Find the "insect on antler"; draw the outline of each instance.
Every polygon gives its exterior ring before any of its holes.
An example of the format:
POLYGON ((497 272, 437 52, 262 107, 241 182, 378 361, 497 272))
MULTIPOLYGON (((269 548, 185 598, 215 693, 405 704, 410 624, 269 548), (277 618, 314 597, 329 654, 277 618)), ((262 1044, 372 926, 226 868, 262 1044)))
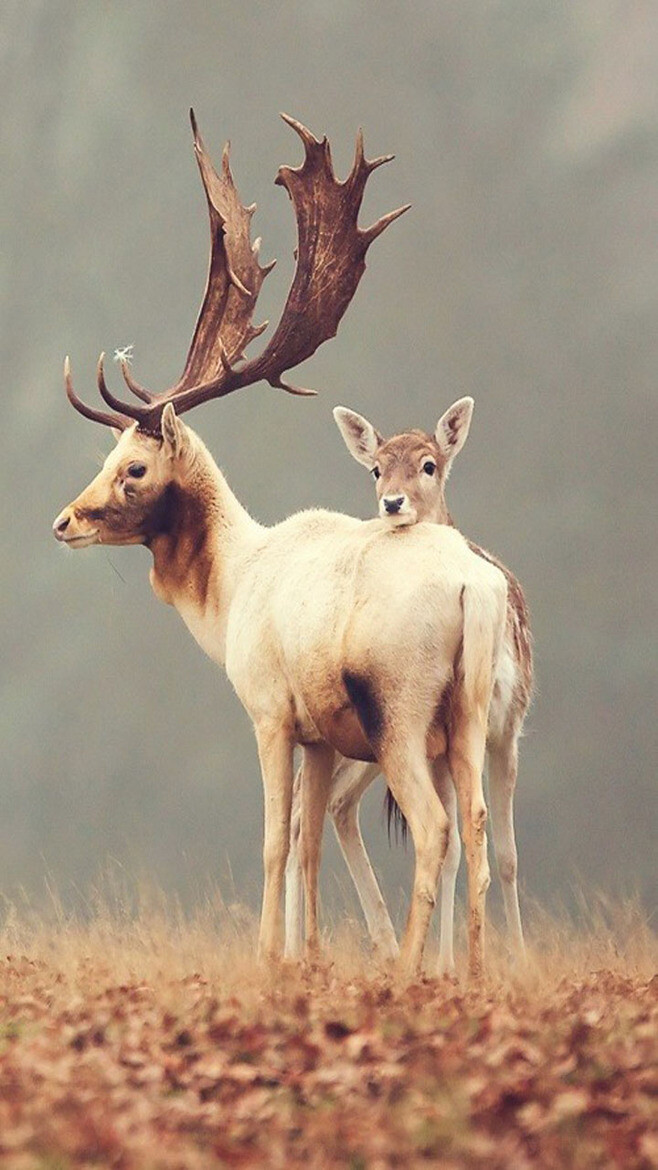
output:
POLYGON ((158 434, 162 410, 172 400, 179 415, 195 406, 261 380, 295 394, 307 395, 315 393, 283 382, 282 374, 310 357, 321 343, 334 335, 364 271, 367 248, 387 226, 407 210, 408 204, 379 218, 369 229, 358 228, 357 220, 367 180, 373 170, 392 159, 392 154, 369 161, 365 158, 361 130, 357 137, 355 160, 349 176, 343 183, 335 178, 328 139, 319 140, 299 122, 283 113, 282 118, 300 135, 306 155, 300 167, 281 166, 274 182, 286 188, 295 209, 298 236, 295 271, 281 319, 268 345, 259 356, 246 361, 243 351, 268 325, 252 326, 252 319, 261 284, 273 265, 261 266, 258 259, 260 240, 251 245, 250 224, 255 208, 241 205, 229 166, 229 145, 224 150, 220 175, 212 166, 191 110, 195 152, 208 204, 211 234, 210 268, 205 292, 183 373, 176 385, 159 395, 150 392, 133 379, 127 361, 121 362, 124 381, 142 405, 117 399, 106 385, 101 354, 97 379, 101 396, 112 409, 113 415, 86 406, 74 393, 68 363, 66 369, 66 395, 78 411, 98 422, 124 428, 136 420, 142 430, 158 434))

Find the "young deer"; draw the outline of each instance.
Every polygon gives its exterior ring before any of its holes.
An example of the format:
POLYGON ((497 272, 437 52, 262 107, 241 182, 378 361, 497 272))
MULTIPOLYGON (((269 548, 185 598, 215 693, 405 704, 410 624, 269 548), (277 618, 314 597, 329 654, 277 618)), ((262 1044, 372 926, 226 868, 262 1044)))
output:
MULTIPOLYGON (((495 852, 502 886, 507 926, 514 952, 522 955, 524 947, 517 888, 517 855, 513 818, 513 801, 518 765, 518 743, 532 694, 532 652, 528 613, 521 585, 510 571, 489 553, 470 542, 472 551, 501 570, 507 580, 507 606, 505 635, 495 677, 487 734, 490 801, 495 852)), ((380 516, 391 528, 401 529, 422 521, 453 526, 445 498, 445 485, 454 459, 468 438, 474 401, 467 397, 456 402, 440 419, 433 436, 417 429, 385 440, 365 418, 340 406, 333 413, 350 453, 374 475, 380 516)), ((361 798, 378 773, 376 766, 342 760, 335 771, 327 804, 340 844, 357 889, 371 937, 383 955, 393 955, 398 951, 393 927, 367 855, 359 827, 358 809, 361 798)), ((454 971, 453 930, 455 886, 461 851, 454 788, 446 762, 434 769, 438 793, 452 826, 441 876, 441 928, 439 966, 443 972, 454 971)), ((287 949, 290 954, 299 949, 301 936, 300 875, 297 846, 300 830, 300 784, 295 789, 291 851, 287 871, 286 900, 287 949)), ((389 821, 398 811, 387 792, 389 821)))
POLYGON ((401 211, 383 217, 367 231, 356 226, 367 175, 384 160, 365 161, 360 135, 353 170, 343 184, 334 179, 328 144, 288 118, 304 143, 305 160, 298 169, 281 168, 277 179, 292 197, 298 224, 297 265, 283 315, 273 337, 259 358, 243 360, 243 348, 258 332, 250 323, 264 274, 248 236, 252 210, 241 207, 225 155, 221 176, 213 170, 195 126, 195 147, 211 216, 211 263, 207 289, 182 378, 171 390, 155 396, 134 381, 124 362, 122 375, 140 403, 119 401, 105 384, 102 356, 97 371, 98 389, 113 413, 88 407, 75 395, 67 359, 64 375, 68 399, 82 415, 117 429, 118 441, 99 474, 53 523, 56 537, 73 549, 96 544, 146 544, 153 557, 150 579, 156 595, 176 608, 202 649, 225 669, 254 724, 265 794, 264 885, 259 946, 264 957, 278 954, 284 873, 289 846, 294 747, 302 747, 305 784, 303 805, 307 935, 312 946, 317 938, 316 896, 320 835, 336 754, 379 764, 408 823, 416 850, 414 889, 401 955, 403 969, 412 973, 420 962, 447 841, 448 821, 434 786, 433 765, 445 755, 464 801, 464 824, 469 844, 470 958, 474 973, 482 968, 485 893, 488 885, 482 767, 493 674, 503 635, 506 582, 499 570, 473 554, 456 530, 435 526, 410 527, 402 541, 378 520, 367 522, 325 511, 304 511, 269 529, 260 525, 242 508, 199 437, 178 417, 190 408, 259 380, 296 392, 282 381, 282 373, 306 358, 335 331, 363 273, 366 248, 401 211))

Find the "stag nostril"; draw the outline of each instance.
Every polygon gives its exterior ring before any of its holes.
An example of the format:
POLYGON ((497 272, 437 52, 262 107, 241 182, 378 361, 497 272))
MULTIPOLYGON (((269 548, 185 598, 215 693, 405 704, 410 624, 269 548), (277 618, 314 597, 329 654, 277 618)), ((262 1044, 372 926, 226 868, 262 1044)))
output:
POLYGON ((399 512, 404 502, 405 496, 399 496, 397 497, 384 497, 383 502, 385 510, 389 514, 394 514, 399 512))
POLYGON ((64 533, 70 522, 70 516, 64 516, 56 520, 53 525, 53 529, 56 535, 60 535, 64 533))

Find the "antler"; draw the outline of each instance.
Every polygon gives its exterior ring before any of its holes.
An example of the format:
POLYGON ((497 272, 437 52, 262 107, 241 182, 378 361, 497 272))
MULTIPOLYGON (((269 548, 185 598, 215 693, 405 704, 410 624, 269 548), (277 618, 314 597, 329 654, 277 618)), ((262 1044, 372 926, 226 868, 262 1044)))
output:
POLYGON ((309 395, 315 392, 285 384, 281 375, 311 356, 322 342, 335 335, 340 321, 364 273, 367 248, 386 227, 408 209, 408 204, 382 217, 365 231, 356 223, 369 173, 393 158, 389 155, 371 161, 365 160, 361 130, 357 137, 355 160, 348 178, 342 183, 334 175, 328 139, 319 140, 299 122, 284 114, 283 119, 296 131, 304 144, 305 158, 300 168, 281 167, 274 182, 286 188, 296 211, 298 238, 295 273, 279 325, 262 354, 246 361, 243 350, 268 326, 254 327, 251 322, 262 282, 274 264, 262 268, 258 260, 259 242, 250 243, 250 221, 256 206, 242 207, 228 162, 228 144, 224 149, 221 176, 211 164, 191 110, 195 152, 208 204, 211 233, 211 251, 208 281, 183 374, 173 387, 161 394, 152 394, 133 379, 126 361, 121 362, 125 383, 144 405, 122 402, 109 391, 104 378, 102 354, 98 364, 98 387, 103 398, 117 414, 109 415, 86 406, 74 395, 69 370, 66 384, 69 401, 86 416, 109 425, 125 427, 135 420, 143 430, 158 434, 163 406, 173 400, 178 415, 200 404, 261 380, 295 394, 309 395))

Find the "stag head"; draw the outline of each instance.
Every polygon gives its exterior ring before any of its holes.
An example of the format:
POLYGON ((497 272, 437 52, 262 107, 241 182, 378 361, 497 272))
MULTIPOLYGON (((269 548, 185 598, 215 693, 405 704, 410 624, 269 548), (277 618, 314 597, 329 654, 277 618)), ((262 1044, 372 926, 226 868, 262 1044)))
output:
POLYGON ((54 536, 69 548, 83 548, 95 544, 117 545, 150 544, 155 537, 171 530, 175 504, 190 473, 199 439, 176 415, 172 403, 167 403, 162 412, 160 434, 156 436, 140 430, 136 423, 121 431, 115 431, 117 442, 99 473, 77 498, 60 513, 53 525, 54 536))

